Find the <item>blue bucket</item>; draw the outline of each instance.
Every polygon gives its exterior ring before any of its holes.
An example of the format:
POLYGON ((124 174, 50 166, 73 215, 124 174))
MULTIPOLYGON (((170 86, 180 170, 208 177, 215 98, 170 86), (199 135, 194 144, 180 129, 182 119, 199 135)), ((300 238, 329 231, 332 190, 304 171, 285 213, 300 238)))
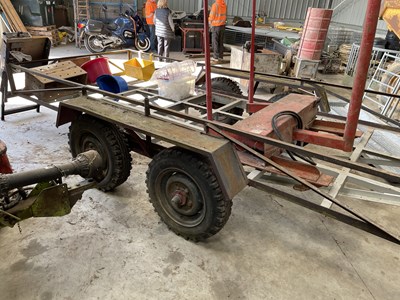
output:
POLYGON ((110 92, 117 94, 117 93, 121 93, 128 90, 128 85, 126 81, 121 77, 120 76, 106 75, 100 75, 96 80, 97 84, 101 90, 107 91, 110 92))

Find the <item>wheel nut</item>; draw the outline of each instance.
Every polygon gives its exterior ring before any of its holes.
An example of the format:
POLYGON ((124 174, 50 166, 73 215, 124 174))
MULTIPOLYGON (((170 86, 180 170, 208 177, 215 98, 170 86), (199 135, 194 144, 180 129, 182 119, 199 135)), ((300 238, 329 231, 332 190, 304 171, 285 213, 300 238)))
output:
POLYGON ((177 194, 175 194, 175 195, 171 200, 172 204, 176 206, 181 206, 181 195, 177 194))

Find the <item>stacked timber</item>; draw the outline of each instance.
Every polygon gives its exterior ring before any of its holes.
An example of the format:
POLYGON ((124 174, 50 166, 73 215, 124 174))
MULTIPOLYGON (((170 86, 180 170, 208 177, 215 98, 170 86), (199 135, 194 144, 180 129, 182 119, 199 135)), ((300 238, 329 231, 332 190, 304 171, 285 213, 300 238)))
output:
POLYGON ((347 65, 349 58, 352 47, 352 45, 350 44, 342 44, 339 48, 339 56, 342 65, 347 65))
POLYGON ((52 26, 46 26, 30 27, 26 27, 29 33, 33 36, 44 36, 48 37, 51 41, 53 47, 59 45, 59 42, 58 31, 55 25, 50 25, 52 26))
POLYGON ((9 0, 0 0, 0 8, 2 12, 3 10, 7 22, 3 22, 6 24, 7 28, 10 32, 27 32, 26 28, 20 18, 17 12, 12 4, 9 0))

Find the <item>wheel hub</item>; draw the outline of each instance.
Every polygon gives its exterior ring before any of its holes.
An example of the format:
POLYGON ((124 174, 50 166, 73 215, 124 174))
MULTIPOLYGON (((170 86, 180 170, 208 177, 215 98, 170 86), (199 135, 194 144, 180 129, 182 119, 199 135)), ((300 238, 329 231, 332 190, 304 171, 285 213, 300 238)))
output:
POLYGON ((196 186, 190 179, 182 175, 177 174, 172 176, 168 179, 166 187, 167 191, 167 195, 169 195, 169 199, 171 207, 178 213, 187 216, 192 216, 196 214, 201 210, 203 206, 200 195, 196 186))
POLYGON ((100 48, 103 48, 102 42, 98 39, 94 39, 93 41, 93 45, 100 48))
POLYGON ((98 152, 103 159, 102 166, 101 165, 103 172, 103 177, 107 173, 108 167, 107 157, 104 152, 101 146, 99 141, 98 141, 92 136, 88 135, 83 138, 81 149, 81 152, 89 151, 90 150, 94 150, 98 152))

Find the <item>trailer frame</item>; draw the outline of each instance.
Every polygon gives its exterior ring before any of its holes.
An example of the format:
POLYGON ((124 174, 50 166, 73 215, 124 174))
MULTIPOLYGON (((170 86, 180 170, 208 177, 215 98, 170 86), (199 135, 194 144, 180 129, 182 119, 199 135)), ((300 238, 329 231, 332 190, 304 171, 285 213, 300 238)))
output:
MULTIPOLYGON (((133 83, 127 92, 116 94, 100 90, 95 87, 44 74, 26 67, 26 63, 11 63, 7 61, 2 74, 2 116, 31 109, 37 109, 42 105, 58 111, 56 126, 77 122, 84 116, 102 126, 109 126, 116 143, 117 150, 132 150, 155 160, 150 165, 147 178, 151 201, 162 218, 172 230, 188 239, 197 240, 205 239, 219 231, 225 224, 229 216, 233 197, 247 185, 264 190, 271 190, 260 178, 287 175, 298 188, 309 189, 322 197, 318 210, 314 204, 301 201, 294 202, 325 214, 333 203, 340 207, 345 213, 333 211, 331 215, 348 223, 359 224, 361 229, 372 225, 371 231, 393 241, 400 241, 400 235, 397 227, 358 211, 336 197, 342 191, 354 197, 357 189, 345 187, 346 182, 355 183, 363 189, 357 192, 368 201, 380 194, 386 204, 400 204, 400 189, 391 183, 400 183, 400 174, 379 167, 379 163, 385 165, 389 159, 400 166, 400 159, 389 154, 378 153, 366 148, 374 130, 386 130, 399 133, 399 128, 381 124, 365 123, 370 129, 363 133, 357 129, 362 103, 358 102, 359 86, 355 89, 347 122, 338 122, 339 117, 328 114, 326 90, 320 86, 329 84, 274 75, 254 73, 254 67, 248 72, 218 67, 211 67, 209 61, 209 50, 206 46, 206 61, 204 68, 206 87, 204 94, 198 88, 198 95, 177 101, 160 97, 154 86, 143 87, 140 81, 133 83), (211 73, 240 78, 248 76, 252 81, 280 83, 312 95, 321 105, 322 111, 307 129, 295 129, 292 136, 295 140, 344 151, 333 155, 252 132, 238 129, 231 125, 215 121, 220 116, 241 122, 246 117, 231 112, 234 107, 255 115, 272 104, 267 101, 254 98, 251 91, 247 102, 241 95, 233 95, 223 91, 211 91, 211 73), (244 139, 275 147, 281 151, 292 151, 318 160, 317 167, 306 166, 302 163, 287 162, 285 158, 265 157, 245 144, 244 139), (64 85, 63 88, 38 90, 16 90, 13 75, 16 71, 49 79, 64 85), (299 175, 312 176, 321 169, 336 176, 330 193, 315 187, 321 182, 306 180, 299 175), (42 101, 34 95, 43 92, 74 92, 67 100, 61 97, 58 109, 51 103, 42 101), (4 109, 9 98, 19 96, 34 102, 34 106, 8 111, 4 109), (155 182, 162 183, 164 188, 175 188, 170 198, 158 203, 153 196, 163 191, 151 185, 155 182), (221 219, 209 221, 208 227, 199 232, 191 229, 205 220, 217 217, 221 219), (189 222, 182 225, 175 215, 171 216, 172 209, 181 212, 189 222), (193 162, 199 171, 180 164, 179 156, 188 163, 193 162), (207 184, 211 187, 210 198, 216 199, 217 207, 203 195, 208 194, 207 184), (204 200, 193 204, 189 199, 192 193, 204 200), (201 216, 187 217, 195 206, 201 216), (360 223, 354 220, 350 223, 346 213, 353 215, 360 223), (168 162, 168 155, 172 156, 177 169, 168 162), (161 163, 168 166, 166 170, 158 170, 161 163), (157 105, 158 100, 166 101, 167 105, 157 105), (164 177, 166 173, 172 179, 172 184, 164 177), (363 153, 364 164, 357 162, 363 153), (355 138, 361 138, 361 142, 354 144, 355 138), (213 107, 213 100, 218 103, 218 107, 213 107), (11 91, 9 91, 6 82, 10 83, 11 91), (191 172, 201 174, 192 177, 191 172), (375 193, 370 191, 371 187, 376 189, 375 193), (202 204, 208 209, 204 213, 202 204), (207 215, 208 211, 213 212, 212 216, 207 215), (244 148, 246 155, 240 154, 244 148), (382 179, 390 182, 382 184, 382 179), (251 171, 245 171, 250 165, 251 171), (344 155, 350 153, 349 159, 344 155), (183 175, 176 176, 181 171, 183 175)), ((63 58, 38 60, 33 63, 41 64, 88 57, 93 55, 85 55, 63 58)), ((129 175, 130 167, 113 184, 104 189, 111 189, 122 183, 129 175)), ((126 53, 129 60, 137 51, 124 50, 100 54, 96 56, 126 53)), ((373 28, 371 12, 365 26, 373 28)), ((369 0, 370 7, 374 7, 380 0, 369 0)), ((364 38, 368 43, 371 36, 370 29, 364 38)), ((367 46, 360 57, 368 57, 367 46)), ((96 148, 104 151, 102 157, 111 153, 96 148)), ((364 81, 360 74, 359 82, 364 81)))

